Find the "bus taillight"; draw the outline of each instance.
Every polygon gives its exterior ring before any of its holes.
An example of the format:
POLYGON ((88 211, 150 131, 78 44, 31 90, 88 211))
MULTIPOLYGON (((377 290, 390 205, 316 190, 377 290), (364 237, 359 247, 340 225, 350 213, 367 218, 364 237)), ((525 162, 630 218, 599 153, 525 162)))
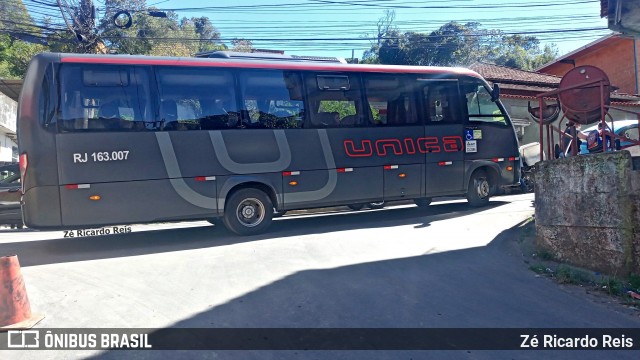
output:
POLYGON ((27 153, 21 153, 19 157, 19 167, 21 180, 20 180, 22 188, 22 192, 24 195, 24 190, 25 190, 24 186, 25 182, 27 168, 28 164, 27 153))

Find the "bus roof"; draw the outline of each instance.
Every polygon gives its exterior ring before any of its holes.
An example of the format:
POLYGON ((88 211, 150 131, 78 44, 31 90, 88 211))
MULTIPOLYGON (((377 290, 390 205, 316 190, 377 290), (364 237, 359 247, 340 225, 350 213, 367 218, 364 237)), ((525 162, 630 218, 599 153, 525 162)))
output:
POLYGON ((305 62, 265 60, 230 59, 220 58, 165 57, 161 57, 134 55, 105 55, 83 54, 43 53, 37 56, 45 57, 51 62, 99 64, 126 65, 144 65, 210 67, 220 67, 264 69, 295 70, 329 71, 338 72, 398 73, 417 74, 465 75, 478 78, 482 78, 479 74, 469 69, 457 67, 405 66, 399 65, 359 64, 328 63, 324 62, 305 62))

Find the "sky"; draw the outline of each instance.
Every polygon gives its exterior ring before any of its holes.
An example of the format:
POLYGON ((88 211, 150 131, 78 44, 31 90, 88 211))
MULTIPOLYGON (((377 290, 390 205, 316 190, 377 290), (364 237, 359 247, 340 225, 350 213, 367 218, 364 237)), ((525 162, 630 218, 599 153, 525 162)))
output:
MULTIPOLYGON (((385 15, 385 10, 395 10, 394 24, 402 31, 430 32, 450 21, 466 22, 471 21, 481 22, 483 28, 498 29, 510 34, 522 33, 535 36, 545 44, 556 44, 560 56, 583 46, 609 33, 606 20, 600 18, 600 0, 433 0, 429 1, 407 0, 218 0, 214 1, 198 0, 147 0, 147 4, 162 9, 174 9, 180 17, 207 16, 220 32, 222 40, 229 46, 232 38, 252 39, 255 48, 284 50, 286 54, 345 57, 362 57, 362 53, 370 47, 371 41, 366 37, 376 37, 376 22, 385 15)), ((104 0, 94 0, 100 16, 100 7, 104 7, 104 0)), ((31 0, 23 0, 28 7, 31 0)))

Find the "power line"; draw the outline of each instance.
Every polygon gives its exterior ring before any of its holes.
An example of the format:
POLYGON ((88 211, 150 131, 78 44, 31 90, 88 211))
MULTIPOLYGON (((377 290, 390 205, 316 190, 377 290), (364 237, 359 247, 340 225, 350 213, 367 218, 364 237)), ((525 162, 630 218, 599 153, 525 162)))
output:
MULTIPOLYGON (((573 41, 580 38, 602 36, 608 29, 600 27, 594 27, 589 23, 599 18, 597 15, 584 15, 579 12, 586 4, 600 3, 598 0, 550 1, 532 1, 525 3, 512 1, 503 3, 478 4, 469 0, 445 1, 432 1, 426 5, 423 1, 357 0, 344 1, 326 0, 310 0, 303 3, 290 0, 285 3, 276 3, 245 5, 235 3, 227 5, 177 8, 162 8, 162 11, 210 13, 245 16, 245 20, 226 18, 210 20, 219 31, 226 32, 218 41, 229 41, 235 38, 243 38, 261 45, 267 44, 300 48, 327 47, 339 48, 356 47, 368 48, 379 38, 372 36, 367 36, 362 33, 377 31, 376 21, 328 20, 305 21, 296 19, 298 13, 313 14, 344 14, 347 8, 360 14, 389 9, 430 10, 436 11, 440 14, 449 12, 457 14, 450 19, 461 23, 472 22, 481 22, 481 31, 486 31, 490 28, 504 30, 500 35, 535 35, 541 42, 556 41, 560 42, 573 41), (540 23, 540 18, 531 16, 483 18, 476 19, 470 18, 469 13, 494 12, 504 8, 521 9, 535 8, 552 13, 544 18, 544 26, 563 22, 569 25, 559 29, 547 29, 543 27, 535 30, 530 30, 526 27, 540 23), (294 18, 289 21, 261 19, 246 19, 253 14, 270 14, 289 15, 294 18), (571 15, 560 15, 557 9, 564 11, 572 10, 571 15), (454 12, 467 10, 463 13, 454 12), (242 32, 234 35, 237 30, 242 32)), ((410 31, 424 33, 428 36, 443 24, 441 20, 429 20, 428 16, 420 20, 394 21, 393 25, 403 33, 410 31)), ((28 9, 29 13, 54 18, 59 17, 56 1, 36 0, 26 0, 25 5, 28 9)), ((64 24, 40 21, 34 21, 43 33, 55 33, 64 29, 64 24)), ((195 41, 203 41, 199 38, 156 37, 139 39, 158 42, 195 41)), ((102 6, 97 8, 97 13, 106 16, 112 9, 102 6)), ((105 40, 117 40, 113 36, 105 40)), ((467 36, 483 36, 471 34, 467 36)))

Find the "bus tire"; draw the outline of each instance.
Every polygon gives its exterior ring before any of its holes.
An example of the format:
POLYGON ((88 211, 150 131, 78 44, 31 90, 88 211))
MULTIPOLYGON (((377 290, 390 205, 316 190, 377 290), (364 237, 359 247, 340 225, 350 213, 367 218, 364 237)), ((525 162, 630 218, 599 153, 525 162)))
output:
POLYGON ((489 202, 490 197, 492 192, 492 186, 489 178, 484 170, 476 170, 472 175, 469 181, 467 194, 467 198, 468 202, 471 206, 476 207, 486 206, 489 202))
POLYGON ((431 204, 432 200, 431 198, 416 198, 418 199, 414 199, 414 203, 420 208, 425 208, 429 206, 431 204))
POLYGON ((365 204, 359 203, 361 204, 351 204, 347 205, 348 208, 354 211, 358 211, 362 209, 363 208, 365 204))
POLYGON ((244 188, 233 193, 228 199, 225 207, 223 221, 225 226, 231 231, 242 236, 259 234, 265 231, 271 223, 273 215, 273 205, 269 196, 262 191, 252 188, 244 188))
POLYGON ((378 202, 372 202, 367 204, 367 206, 371 209, 381 209, 385 207, 385 203, 384 201, 380 201, 378 202))

